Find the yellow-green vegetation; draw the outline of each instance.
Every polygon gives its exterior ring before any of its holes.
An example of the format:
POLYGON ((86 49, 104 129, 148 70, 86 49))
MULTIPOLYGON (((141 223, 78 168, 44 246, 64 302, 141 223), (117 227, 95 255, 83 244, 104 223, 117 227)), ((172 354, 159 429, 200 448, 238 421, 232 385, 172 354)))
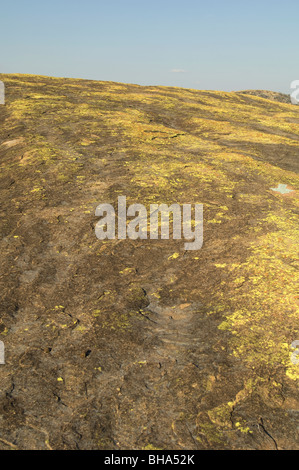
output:
POLYGON ((286 211, 276 215, 275 211, 262 221, 274 224, 274 232, 259 235, 251 247, 251 254, 243 264, 225 267, 233 274, 230 300, 228 304, 223 303, 223 310, 228 309, 232 311, 220 325, 219 328, 230 330, 234 336, 232 342, 234 346, 234 354, 242 359, 253 367, 284 365, 289 379, 299 379, 299 368, 290 362, 290 345, 293 338, 299 336, 299 318, 298 291, 299 279, 298 268, 299 264, 298 255, 298 243, 299 239, 298 218, 286 211))
POLYGON ((11 394, 11 376, 19 397, 27 382, 33 400, 22 399, 19 420, 14 416, 11 421, 19 430, 24 416, 36 415, 34 408, 40 397, 48 396, 37 419, 43 422, 44 406, 55 416, 53 394, 65 394, 54 402, 63 403, 71 412, 60 420, 67 430, 69 415, 83 424, 78 436, 90 428, 99 448, 140 448, 146 450, 165 448, 260 447, 256 434, 258 415, 270 420, 277 435, 282 427, 295 434, 294 420, 288 417, 298 406, 299 365, 291 361, 291 343, 299 339, 298 253, 299 231, 298 222, 299 200, 298 158, 299 152, 299 107, 248 93, 204 91, 32 76, 0 74, 6 88, 6 105, 0 107, 0 120, 2 267, 1 285, 3 314, 0 318, 0 333, 16 352, 10 360, 11 368, 3 378, 7 397, 11 394), (96 205, 106 202, 116 206, 119 194, 127 196, 127 203, 156 204, 204 203, 204 245, 198 252, 184 252, 182 240, 112 240, 100 242, 94 234, 96 205), (284 194, 273 190, 283 184, 292 192, 284 194), (72 390, 67 379, 70 372, 76 378, 72 390), (28 377, 32 370, 35 375, 32 385, 28 377), (93 418, 100 409, 99 425, 93 418), (35 351, 47 351, 41 358, 35 351))

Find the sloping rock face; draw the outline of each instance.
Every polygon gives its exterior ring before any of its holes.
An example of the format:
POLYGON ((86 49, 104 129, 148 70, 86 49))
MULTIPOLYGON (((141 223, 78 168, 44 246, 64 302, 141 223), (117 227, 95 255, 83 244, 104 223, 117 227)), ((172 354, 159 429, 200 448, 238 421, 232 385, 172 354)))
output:
POLYGON ((285 94, 266 90, 247 90, 243 91, 237 93, 239 94, 244 94, 251 95, 267 99, 278 102, 290 104, 291 100, 290 95, 285 94))
POLYGON ((0 449, 298 449, 298 390, 299 368, 294 342, 299 340, 298 309, 298 199, 299 107, 247 94, 218 92, 17 75, 0 75, 6 87, 6 103, 0 106, 1 210, 1 287, 0 338, 5 347, 5 364, 0 365, 0 449), (105 202, 117 208, 118 196, 126 196, 127 204, 138 203, 149 209, 151 204, 203 204, 204 240, 201 250, 185 250, 184 240, 129 239, 99 240, 95 234, 95 208, 105 202))

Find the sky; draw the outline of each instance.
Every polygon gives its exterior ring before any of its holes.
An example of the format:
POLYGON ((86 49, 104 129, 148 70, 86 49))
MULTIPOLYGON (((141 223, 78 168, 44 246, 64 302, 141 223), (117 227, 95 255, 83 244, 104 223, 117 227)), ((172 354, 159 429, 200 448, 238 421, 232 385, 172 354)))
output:
POLYGON ((6 2, 0 0, 0 73, 17 73, 111 81, 144 85, 160 85, 199 89, 232 91, 250 89, 262 89, 290 93, 290 82, 299 79, 299 0, 180 0, 80 0, 10 0, 6 2))

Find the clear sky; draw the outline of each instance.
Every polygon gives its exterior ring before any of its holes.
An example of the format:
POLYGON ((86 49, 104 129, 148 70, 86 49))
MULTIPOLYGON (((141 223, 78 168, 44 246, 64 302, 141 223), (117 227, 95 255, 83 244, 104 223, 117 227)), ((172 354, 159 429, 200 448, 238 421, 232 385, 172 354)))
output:
POLYGON ((164 85, 199 89, 222 90, 265 89, 290 93, 290 81, 299 80, 299 0, 293 0, 138 0, 10 0, 0 2, 0 72, 37 74, 51 76, 107 80, 145 85, 164 85))

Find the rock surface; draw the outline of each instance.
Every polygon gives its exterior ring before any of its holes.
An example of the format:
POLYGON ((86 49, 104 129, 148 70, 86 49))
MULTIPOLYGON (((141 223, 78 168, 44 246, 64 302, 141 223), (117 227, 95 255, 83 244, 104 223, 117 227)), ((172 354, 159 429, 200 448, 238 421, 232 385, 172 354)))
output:
POLYGON ((0 365, 0 449, 298 449, 298 366, 291 361, 291 343, 299 339, 298 304, 298 200, 299 108, 290 104, 244 93, 211 92, 165 87, 154 87, 21 75, 0 75, 6 86, 6 105, 0 106, 1 284, 0 340, 5 344, 6 365, 0 365), (106 201, 116 206, 118 195, 125 195, 129 204, 178 203, 204 203, 204 245, 199 251, 184 251, 184 240, 98 240, 95 235, 95 207, 106 201), (293 191, 284 195, 274 190, 280 183, 293 191))

